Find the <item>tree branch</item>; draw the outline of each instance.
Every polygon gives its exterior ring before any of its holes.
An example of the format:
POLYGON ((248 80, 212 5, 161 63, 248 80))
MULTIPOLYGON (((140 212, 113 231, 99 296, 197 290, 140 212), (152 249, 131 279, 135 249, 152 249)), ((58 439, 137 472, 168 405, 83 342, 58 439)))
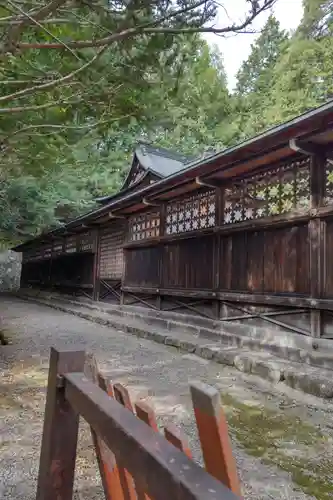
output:
POLYGON ((58 101, 47 103, 41 105, 21 106, 16 107, 0 108, 0 114, 4 114, 17 113, 31 111, 38 111, 43 109, 47 109, 53 107, 64 105, 71 105, 80 103, 82 101, 82 97, 81 99, 77 99, 73 101, 68 100, 62 101, 58 101))
MULTIPOLYGON (((8 34, 7 41, 4 47, 4 52, 12 51, 16 41, 20 35, 24 27, 32 23, 27 17, 20 16, 16 19, 20 20, 21 18, 21 23, 18 25, 11 26, 8 34)), ((68 0, 52 0, 49 4, 45 5, 39 9, 31 10, 28 14, 34 17, 35 20, 40 21, 68 0)))
MULTIPOLYGON (((201 6, 207 3, 207 0, 199 0, 196 4, 188 6, 182 9, 177 10, 163 17, 147 23, 123 30, 97 40, 93 40, 69 42, 67 45, 72 48, 85 48, 107 46, 115 42, 143 32, 148 32, 149 27, 155 26, 167 21, 179 15, 184 14, 201 6)), ((23 42, 16 45, 20 48, 26 49, 41 48, 60 49, 62 48, 61 44, 49 43, 42 43, 44 44, 23 42)), ((275 0, 267 0, 274 3, 275 0)))
POLYGON ((61 86, 62 84, 66 83, 94 63, 102 54, 106 50, 107 46, 103 46, 95 55, 95 56, 86 63, 80 67, 68 74, 60 78, 44 84, 37 86, 33 86, 14 93, 10 94, 0 97, 0 102, 7 102, 11 100, 20 98, 33 93, 44 90, 49 90, 55 87, 61 86))
POLYGON ((76 53, 64 42, 60 40, 57 36, 53 34, 46 28, 40 24, 38 20, 34 19, 29 13, 27 13, 20 7, 15 5, 11 0, 7 0, 9 4, 15 8, 22 14, 27 18, 34 24, 51 36, 51 38, 53 38, 71 53, 76 59, 80 60, 80 59, 76 53))
MULTIPOLYGON (((39 21, 39 23, 43 25, 46 24, 74 24, 86 27, 87 27, 92 23, 87 20, 88 21, 80 21, 75 19, 55 18, 47 18, 47 19, 39 21)), ((15 18, 13 19, 11 15, 7 18, 0 18, 0 26, 10 26, 21 25, 22 21, 23 20, 15 18)))
POLYGON ((23 133, 28 132, 31 130, 49 129, 64 130, 88 130, 89 132, 101 125, 105 125, 111 123, 121 121, 128 118, 134 116, 130 113, 116 118, 111 118, 104 120, 100 120, 92 124, 82 125, 69 125, 47 124, 40 124, 30 125, 17 130, 11 134, 4 137, 0 142, 1 148, 2 153, 4 144, 14 137, 23 133))
MULTIPOLYGON (((108 40, 108 44, 102 44, 102 46, 95 56, 85 64, 79 68, 65 76, 42 85, 30 87, 8 95, 0 97, 0 102, 7 102, 11 100, 20 98, 33 93, 41 91, 48 90, 61 85, 66 82, 72 79, 91 65, 101 56, 111 43, 122 40, 135 35, 141 32, 149 26, 152 26, 195 8, 196 8, 206 3, 206 0, 201 0, 193 6, 184 8, 157 20, 132 28, 127 29, 104 38, 104 40, 108 40)), ((38 48, 46 47, 49 48, 52 44, 25 44, 25 46, 30 45, 30 49, 34 45, 38 48)), ((63 48, 63 45, 57 44, 53 44, 58 48, 63 48)), ((67 46, 73 46, 73 44, 78 42, 70 42, 67 46)), ((82 42, 86 45, 87 42, 82 42)), ((17 44, 20 46, 23 44, 17 44)))
MULTIPOLYGON (((202 0, 195 5, 175 12, 164 18, 161 18, 145 25, 139 26, 95 40, 85 40, 68 42, 68 47, 80 49, 87 48, 105 46, 109 45, 116 41, 131 37, 141 33, 150 34, 162 33, 175 34, 180 34, 185 33, 189 34, 196 33, 209 33, 220 34, 244 32, 244 29, 261 13, 266 10, 274 4, 277 0, 267 0, 262 7, 253 10, 251 14, 240 24, 233 24, 224 28, 208 27, 189 27, 187 28, 162 26, 156 27, 149 27, 155 25, 160 25, 167 20, 178 15, 194 9, 206 3, 206 0, 202 0)), ((60 43, 35 43, 23 42, 16 45, 22 49, 59 49, 64 48, 60 43)))

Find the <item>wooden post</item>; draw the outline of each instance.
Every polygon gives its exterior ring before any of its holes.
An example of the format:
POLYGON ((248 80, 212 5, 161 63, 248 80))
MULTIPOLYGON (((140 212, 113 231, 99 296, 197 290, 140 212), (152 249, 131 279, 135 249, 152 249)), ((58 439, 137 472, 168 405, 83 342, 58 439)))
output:
MULTIPOLYGON (((218 291, 220 287, 221 253, 221 236, 215 233, 214 238, 213 268, 213 287, 214 291, 218 291)), ((224 190, 221 186, 216 189, 216 226, 218 227, 223 224, 224 216, 224 190)), ((221 314, 221 303, 219 299, 214 301, 213 308, 213 313, 216 318, 219 319, 221 314)))
MULTIPOLYGON (((318 218, 309 221, 308 227, 309 239, 310 276, 310 296, 317 299, 322 297, 324 286, 324 249, 325 223, 318 218)), ((318 207, 323 206, 325 183, 325 157, 317 155, 313 155, 310 160, 310 199, 311 209, 314 213, 318 207)), ((310 320, 311 336, 319 338, 322 332, 322 314, 320 310, 312 309, 310 313, 310 320)))
POLYGON ((237 473, 236 464, 233 454, 229 437, 227 422, 221 404, 220 395, 216 389, 197 381, 196 383, 191 385, 191 393, 194 411, 204 460, 207 472, 219 480, 235 494, 241 496, 240 486, 237 473))
MULTIPOLYGON (((159 270, 158 268, 159 276, 159 289, 158 294, 156 298, 156 307, 161 310, 162 307, 161 293, 160 291, 164 286, 163 268, 164 264, 164 251, 165 245, 162 241, 159 244, 159 270)), ((166 212, 166 203, 162 203, 160 207, 160 237, 165 235, 166 212)))
POLYGON ((85 351, 65 350, 59 350, 51 348, 50 362, 44 422, 36 500, 72 500, 77 444, 79 417, 66 400, 62 375, 73 372, 83 372, 85 357, 85 351))
POLYGON ((93 298, 94 302, 99 300, 100 290, 100 281, 99 277, 100 273, 100 230, 99 227, 96 231, 95 242, 95 251, 94 255, 93 272, 93 298))

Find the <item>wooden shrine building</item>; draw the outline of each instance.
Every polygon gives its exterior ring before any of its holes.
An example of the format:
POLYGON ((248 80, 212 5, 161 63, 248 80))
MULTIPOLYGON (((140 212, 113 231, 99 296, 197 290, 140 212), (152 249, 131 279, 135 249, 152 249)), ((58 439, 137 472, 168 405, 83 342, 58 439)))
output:
POLYGON ((98 208, 46 234, 17 246, 14 250, 23 252, 22 287, 33 286, 44 287, 89 295, 95 300, 110 300, 165 310, 184 311, 214 318, 243 319, 251 323, 258 318, 302 334, 333 338, 333 262, 330 258, 333 247, 333 101, 256 137, 219 153, 193 160, 142 143, 136 148, 129 173, 121 190, 115 195, 100 198, 98 208))

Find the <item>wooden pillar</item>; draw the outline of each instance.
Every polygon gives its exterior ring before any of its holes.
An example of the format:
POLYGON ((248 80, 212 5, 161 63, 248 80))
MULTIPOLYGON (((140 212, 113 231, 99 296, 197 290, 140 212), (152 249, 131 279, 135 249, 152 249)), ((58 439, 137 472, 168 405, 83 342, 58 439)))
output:
MULTIPOLYGON (((219 234, 214 234, 213 272, 213 288, 216 293, 219 291, 220 285, 220 278, 221 250, 221 237, 219 234)), ((216 189, 216 221, 215 221, 217 228, 223 224, 224 216, 224 190, 221 186, 216 189)), ((215 299, 213 306, 213 313, 216 318, 220 318, 221 312, 221 303, 219 299, 215 299)))
MULTIPOLYGON (((158 294, 156 298, 156 307, 161 310, 162 308, 162 299, 160 290, 164 287, 163 271, 164 259, 164 243, 160 241, 159 246, 159 287, 158 294)), ((162 203, 160 207, 160 237, 164 236, 165 234, 166 211, 166 203, 162 203)))
POLYGON ((93 298, 94 302, 99 300, 100 290, 100 281, 99 277, 100 271, 100 228, 97 228, 95 238, 95 251, 94 255, 93 272, 93 298))
POLYGON ((65 397, 65 392, 62 382, 62 375, 72 372, 83 372, 85 360, 85 351, 64 350, 60 351, 51 347, 51 352, 45 411, 44 422, 36 500, 72 500, 75 466, 79 420, 79 416, 72 408, 65 397))
MULTIPOLYGON (((324 200, 325 178, 325 165, 326 161, 324 156, 318 155, 313 155, 310 160, 310 201, 312 218, 309 222, 308 226, 309 240, 310 276, 310 293, 311 297, 316 299, 321 298, 324 290, 324 278, 325 240, 325 224, 317 215, 317 209, 323 205, 324 200)), ((312 309, 310 314, 311 336, 319 338, 322 332, 322 314, 320 310, 316 309, 312 309)))

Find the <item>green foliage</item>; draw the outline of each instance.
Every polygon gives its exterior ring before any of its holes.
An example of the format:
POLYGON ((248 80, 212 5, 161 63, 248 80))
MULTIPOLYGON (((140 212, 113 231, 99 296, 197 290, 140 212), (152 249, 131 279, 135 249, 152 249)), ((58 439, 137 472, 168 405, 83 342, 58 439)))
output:
POLYGON ((317 39, 332 34, 333 12, 333 0, 303 0, 304 13, 302 21, 299 28, 299 32, 302 37, 313 39, 313 38, 317 39))
POLYGON ((258 93, 267 91, 270 83, 270 73, 281 53, 282 46, 288 39, 287 34, 280 28, 280 24, 272 14, 265 25, 260 35, 256 41, 251 47, 251 52, 248 58, 242 65, 237 75, 237 81, 236 92, 242 96, 252 93, 258 93))
POLYGON ((264 27, 261 34, 252 46, 250 55, 239 70, 237 77, 236 94, 238 98, 236 105, 238 129, 236 138, 239 140, 254 135, 264 129, 267 125, 265 114, 266 108, 270 106, 270 91, 273 81, 273 71, 281 55, 288 48, 288 36, 280 27, 279 22, 271 15, 264 27))
MULTIPOLYGON (((144 2, 140 0, 128 4, 96 0, 93 7, 81 2, 70 8, 63 4, 56 14, 65 21, 37 26, 29 24, 18 34, 14 25, 3 32, 3 46, 7 48, 0 59, 0 146, 2 154, 0 164, 0 239, 14 242, 45 230, 94 207, 96 197, 115 192, 120 188, 128 170, 135 145, 140 138, 194 157, 210 149, 223 149, 312 108, 333 97, 333 73, 332 0, 304 0, 304 17, 294 34, 284 33, 274 16, 270 16, 260 35, 252 46, 250 55, 238 72, 235 93, 228 92, 222 56, 216 47, 210 48, 198 34, 142 33, 138 36, 125 38, 107 48, 96 57, 102 46, 74 47, 75 41, 95 41, 117 31, 122 27, 130 28, 169 14, 177 5, 164 1, 144 2), (41 45, 57 43, 57 39, 68 45, 54 51, 41 45), (65 85, 59 79, 76 71, 76 75, 65 85), (20 95, 42 84, 52 85, 47 91, 32 90, 20 95), (27 43, 36 45, 28 49, 21 46, 27 43)), ((199 26, 214 15, 214 4, 208 4, 208 11, 198 8, 176 16, 167 26, 199 26)), ((32 10, 32 2, 14 0, 19 5, 32 10)), ((0 19, 11 15, 7 8, 0 7, 0 19)), ((187 0, 177 2, 179 9, 190 4, 187 0)))

